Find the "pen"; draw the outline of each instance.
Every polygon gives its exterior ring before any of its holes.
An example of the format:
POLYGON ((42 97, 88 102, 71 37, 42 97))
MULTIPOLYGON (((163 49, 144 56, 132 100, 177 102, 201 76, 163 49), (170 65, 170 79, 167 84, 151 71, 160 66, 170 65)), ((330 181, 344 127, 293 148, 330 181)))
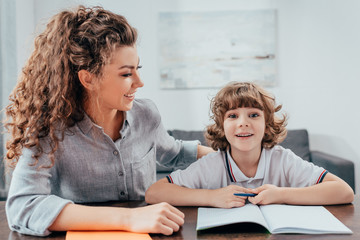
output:
POLYGON ((240 196, 253 197, 257 195, 258 194, 252 193, 234 193, 235 196, 240 196))

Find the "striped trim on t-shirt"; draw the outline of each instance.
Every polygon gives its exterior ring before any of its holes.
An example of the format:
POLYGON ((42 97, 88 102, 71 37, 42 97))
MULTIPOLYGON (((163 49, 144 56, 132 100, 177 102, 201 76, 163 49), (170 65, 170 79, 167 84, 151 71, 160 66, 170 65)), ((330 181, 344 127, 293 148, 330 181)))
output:
POLYGON ((232 170, 231 164, 228 159, 227 153, 226 151, 224 152, 225 156, 226 164, 228 172, 228 174, 230 178, 231 182, 236 182, 236 180, 232 170))
POLYGON ((328 172, 327 170, 323 170, 323 171, 320 175, 316 183, 317 184, 322 182, 325 176, 328 172))
POLYGON ((166 177, 169 183, 174 183, 170 175, 167 175, 166 177))

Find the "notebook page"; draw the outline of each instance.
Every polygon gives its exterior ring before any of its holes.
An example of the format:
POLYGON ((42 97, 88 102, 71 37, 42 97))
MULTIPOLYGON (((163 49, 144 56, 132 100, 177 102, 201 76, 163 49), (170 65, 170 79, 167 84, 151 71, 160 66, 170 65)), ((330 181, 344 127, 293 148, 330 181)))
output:
POLYGON ((237 208, 226 209, 222 208, 199 208, 198 211, 197 226, 196 230, 202 230, 214 227, 236 223, 245 222, 253 222, 261 225, 268 229, 268 226, 258 206, 251 204, 246 204, 245 206, 237 208))
POLYGON ((345 233, 350 234, 353 232, 342 223, 326 209, 322 206, 304 206, 288 205, 274 204, 272 205, 268 205, 260 206, 263 215, 267 222, 272 233, 295 233, 314 234, 337 233, 345 233))

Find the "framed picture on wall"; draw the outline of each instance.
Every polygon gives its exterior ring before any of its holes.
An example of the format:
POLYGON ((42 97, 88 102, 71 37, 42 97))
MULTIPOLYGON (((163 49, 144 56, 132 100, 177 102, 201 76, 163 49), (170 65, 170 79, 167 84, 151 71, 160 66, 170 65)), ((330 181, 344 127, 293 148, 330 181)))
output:
POLYGON ((222 11, 214 12, 160 12, 158 19, 159 62, 160 88, 165 89, 218 88, 231 81, 253 81, 265 86, 276 86, 276 10, 272 9, 262 10, 222 11))

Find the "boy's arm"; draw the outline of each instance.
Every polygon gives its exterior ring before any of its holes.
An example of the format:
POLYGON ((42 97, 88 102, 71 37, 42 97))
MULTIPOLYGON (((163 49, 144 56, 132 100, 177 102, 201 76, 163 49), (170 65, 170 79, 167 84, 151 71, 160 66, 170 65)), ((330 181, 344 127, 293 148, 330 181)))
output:
POLYGON ((260 205, 270 204, 281 203, 297 205, 323 205, 340 204, 351 203, 354 198, 354 193, 351 187, 344 181, 340 178, 333 174, 327 173, 321 183, 312 186, 299 188, 285 187, 276 187, 276 186, 267 184, 253 190, 253 193, 259 194, 255 197, 249 197, 249 201, 255 204, 262 204, 260 205))
POLYGON ((169 183, 167 179, 163 178, 158 181, 148 188, 145 195, 145 199, 147 203, 152 204, 163 202, 166 202, 172 205, 179 206, 209 206, 226 208, 239 207, 243 206, 245 203, 246 197, 235 196, 234 193, 243 192, 249 192, 251 191, 240 186, 232 185, 223 188, 215 189, 193 189, 184 187, 171 183, 169 183))
POLYGON ((167 202, 172 205, 177 206, 210 206, 209 202, 211 194, 211 190, 205 189, 194 189, 182 187, 175 184, 169 183, 167 179, 163 178, 158 181, 149 187, 145 194, 145 201, 150 204, 153 204, 163 202, 167 202))

